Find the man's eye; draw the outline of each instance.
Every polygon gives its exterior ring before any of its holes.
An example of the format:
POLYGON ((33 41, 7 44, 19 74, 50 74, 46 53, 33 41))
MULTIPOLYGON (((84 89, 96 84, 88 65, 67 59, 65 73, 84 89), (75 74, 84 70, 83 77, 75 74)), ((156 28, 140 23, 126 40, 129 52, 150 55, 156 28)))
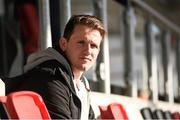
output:
POLYGON ((98 46, 94 44, 91 44, 91 48, 98 48, 98 46))
POLYGON ((79 41, 78 43, 79 45, 83 45, 85 43, 83 41, 79 41))

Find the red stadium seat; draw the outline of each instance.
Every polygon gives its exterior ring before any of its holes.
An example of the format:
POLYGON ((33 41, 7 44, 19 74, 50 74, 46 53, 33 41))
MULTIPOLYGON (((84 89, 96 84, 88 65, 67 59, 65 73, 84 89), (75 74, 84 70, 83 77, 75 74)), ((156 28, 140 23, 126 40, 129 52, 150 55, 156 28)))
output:
MULTIPOLYGON (((108 106, 99 106, 101 117, 101 119, 108 119, 110 117, 109 112, 107 109, 108 109, 108 106)), ((112 116, 112 115, 111 114, 111 116, 112 116)))
POLYGON ((128 120, 128 117, 126 112, 124 108, 121 104, 117 103, 111 103, 113 104, 109 104, 108 106, 99 106, 100 111, 101 115, 101 119, 109 119, 120 120, 118 119, 124 120, 128 120))
POLYGON ((3 104, 3 105, 5 108, 9 118, 12 119, 51 119, 46 107, 41 97, 41 96, 34 92, 28 91, 22 91, 18 92, 15 92, 10 94, 2 99, 2 97, 1 96, 1 101, 3 104))
POLYGON ((172 115, 173 120, 180 120, 180 113, 178 112, 173 112, 172 115))

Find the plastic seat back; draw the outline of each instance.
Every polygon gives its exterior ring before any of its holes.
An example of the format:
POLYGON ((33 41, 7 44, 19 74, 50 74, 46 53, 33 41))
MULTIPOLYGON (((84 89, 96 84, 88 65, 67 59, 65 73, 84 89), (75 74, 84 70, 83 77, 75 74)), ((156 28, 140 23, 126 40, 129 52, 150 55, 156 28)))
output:
POLYGON ((175 120, 180 120, 180 113, 178 112, 173 112, 172 114, 172 118, 175 120))
POLYGON ((107 110, 108 106, 99 106, 99 108, 101 116, 100 115, 101 119, 106 119, 110 118, 109 111, 107 110))
POLYGON ((109 119, 120 120, 118 119, 124 120, 128 120, 128 117, 126 112, 124 108, 121 104, 117 103, 111 103, 113 104, 109 104, 107 107, 107 108, 104 106, 99 106, 101 115, 101 119, 109 119))
POLYGON ((14 119, 50 119, 50 116, 44 103, 41 97, 41 96, 34 92, 28 91, 21 91, 19 92, 15 92, 8 95, 6 101, 5 106, 9 116, 9 118, 14 119))
POLYGON ((166 119, 170 119, 168 120, 172 119, 172 116, 170 111, 164 111, 165 120, 166 119))
POLYGON ((159 109, 155 109, 153 113, 153 115, 155 118, 156 119, 165 119, 164 112, 163 110, 159 109))
POLYGON ((147 108, 142 108, 140 111, 144 119, 150 119, 148 120, 154 119, 153 113, 149 107, 145 107, 147 108))

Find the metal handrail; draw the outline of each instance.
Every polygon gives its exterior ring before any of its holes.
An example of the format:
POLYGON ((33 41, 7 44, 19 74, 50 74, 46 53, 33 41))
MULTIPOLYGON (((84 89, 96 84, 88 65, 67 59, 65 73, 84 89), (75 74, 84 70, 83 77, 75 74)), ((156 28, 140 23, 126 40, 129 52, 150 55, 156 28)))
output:
POLYGON ((134 6, 136 7, 140 7, 138 8, 143 9, 143 12, 146 12, 154 18, 162 22, 159 24, 162 24, 170 29, 174 32, 178 34, 180 34, 180 28, 168 19, 154 9, 147 4, 141 0, 131 0, 132 4, 136 5, 134 6))

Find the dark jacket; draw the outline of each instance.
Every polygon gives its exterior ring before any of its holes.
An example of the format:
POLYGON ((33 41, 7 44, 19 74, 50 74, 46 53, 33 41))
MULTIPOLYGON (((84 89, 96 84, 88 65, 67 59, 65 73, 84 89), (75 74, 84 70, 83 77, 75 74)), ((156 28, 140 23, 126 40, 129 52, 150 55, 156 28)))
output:
MULTIPOLYGON (((6 92, 7 90, 7 94, 14 91, 25 90, 29 90, 34 91, 40 94, 42 97, 45 103, 50 114, 51 118, 62 119, 78 119, 80 118, 81 110, 81 104, 80 100, 76 94, 73 82, 73 76, 70 65, 63 55, 62 55, 54 49, 53 48, 49 48, 45 50, 30 56, 28 60, 28 62, 24 69, 25 73, 22 75, 12 78, 7 79, 4 81, 7 87, 6 92)), ((89 116, 90 120, 94 118, 94 114, 92 109, 90 106, 89 116)))

